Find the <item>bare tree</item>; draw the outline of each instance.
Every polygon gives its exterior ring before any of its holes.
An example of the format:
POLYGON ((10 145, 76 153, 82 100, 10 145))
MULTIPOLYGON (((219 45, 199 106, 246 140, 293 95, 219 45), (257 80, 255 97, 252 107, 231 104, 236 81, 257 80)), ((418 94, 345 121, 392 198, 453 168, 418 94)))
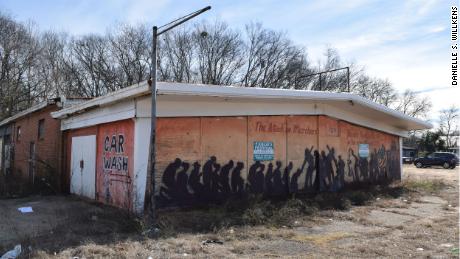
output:
POLYGON ((193 33, 193 39, 196 45, 196 52, 199 76, 201 83, 207 84, 224 85, 228 85, 234 83, 239 70, 243 66, 242 49, 242 41, 238 32, 230 29, 226 23, 221 22, 217 22, 210 24, 205 22, 195 25, 195 29, 193 33))
MULTIPOLYGON (((245 28, 244 33, 232 29, 224 22, 217 21, 212 23, 204 22, 191 26, 185 25, 161 36, 158 46, 159 50, 158 67, 160 80, 179 82, 187 82, 223 85, 235 84, 248 87, 303 89, 330 91, 344 91, 347 84, 346 70, 323 74, 320 81, 318 76, 305 76, 318 72, 349 66, 351 91, 374 101, 390 107, 394 107, 411 116, 421 117, 427 112, 431 105, 428 100, 417 97, 415 93, 408 91, 398 97, 394 89, 389 81, 367 76, 363 68, 352 63, 343 61, 336 49, 326 48, 323 61, 316 66, 311 65, 305 49, 294 44, 285 33, 268 29, 257 23, 250 23, 245 28)), ((33 26, 15 21, 9 17, 0 13, 0 119, 31 106, 35 102, 60 95, 94 97, 146 80, 150 71, 151 33, 145 25, 116 25, 104 35, 86 35, 70 38, 65 33, 45 32, 40 34, 33 26)))
POLYGON ((353 87, 353 92, 359 95, 378 103, 383 105, 388 106, 392 105, 397 99, 397 95, 394 89, 391 84, 388 80, 384 80, 377 78, 372 78, 365 75, 361 75, 355 80, 353 87))
POLYGON ((457 143, 453 141, 453 136, 458 136, 459 132, 458 123, 459 125, 459 108, 455 106, 451 106, 450 108, 442 110, 440 113, 440 124, 439 126, 442 133, 446 138, 446 146, 449 147, 453 147, 457 145, 457 143))
POLYGON ((118 70, 115 84, 117 89, 119 88, 131 85, 142 81, 148 79, 150 59, 149 50, 151 39, 150 34, 146 26, 141 25, 137 26, 120 25, 108 36, 110 44, 109 55, 113 57, 118 70))
POLYGON ((77 83, 78 93, 83 96, 90 97, 95 97, 103 95, 108 92, 119 88, 115 72, 114 62, 111 59, 110 50, 107 38, 95 35, 88 35, 71 41, 71 59, 69 63, 69 66, 74 74, 73 76, 77 83))
POLYGON ((62 95, 67 95, 68 92, 65 69, 65 60, 68 34, 62 33, 57 33, 49 31, 42 34, 40 38, 40 45, 41 49, 38 66, 39 80, 42 87, 42 97, 43 99, 61 96, 62 95))
POLYGON ((193 68, 195 49, 196 45, 194 44, 192 32, 182 27, 167 33, 163 36, 163 40, 159 41, 159 53, 160 55, 159 60, 160 66, 159 64, 160 79, 162 80, 178 82, 193 82, 195 73, 193 68))
POLYGON ((36 95, 37 97, 40 91, 39 86, 36 80, 36 72, 35 67, 37 64, 37 58, 40 51, 39 44, 35 37, 35 28, 31 25, 24 25, 16 22, 8 16, 4 15, 0 13, 0 118, 11 115, 34 104, 36 95))
POLYGON ((293 88, 298 89, 304 87, 311 79, 302 76, 311 72, 307 58, 302 49, 293 45, 291 41, 287 39, 285 33, 277 32, 263 28, 259 22, 246 25, 245 36, 244 54, 245 58, 241 79, 241 84, 247 87, 280 88, 293 88))
POLYGON ((395 109, 413 117, 424 118, 430 109, 432 105, 428 98, 421 98, 414 92, 410 90, 406 90, 399 96, 396 102, 395 109))

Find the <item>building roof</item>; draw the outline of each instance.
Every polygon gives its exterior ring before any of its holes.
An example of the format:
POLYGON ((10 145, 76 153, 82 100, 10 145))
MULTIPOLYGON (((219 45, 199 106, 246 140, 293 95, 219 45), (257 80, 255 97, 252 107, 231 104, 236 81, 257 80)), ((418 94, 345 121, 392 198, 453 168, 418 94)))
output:
POLYGON ((55 104, 59 106, 59 107, 63 107, 66 108, 78 103, 82 102, 86 100, 90 100, 92 98, 78 97, 56 97, 58 98, 49 99, 45 101, 39 103, 27 109, 15 114, 12 116, 0 121, 0 127, 6 125, 19 119, 25 116, 43 109, 49 106, 49 105, 53 105, 55 104))
POLYGON ((57 104, 55 103, 59 100, 54 99, 50 99, 50 100, 45 101, 37 104, 12 116, 0 121, 0 126, 2 126, 7 125, 7 124, 25 116, 32 113, 40 110, 48 106, 48 105, 57 104))
MULTIPOLYGON (((190 99, 194 97, 211 98, 219 97, 227 99, 237 99, 269 101, 284 101, 288 102, 301 101, 320 103, 331 105, 339 109, 343 109, 360 115, 364 114, 368 117, 389 123, 402 130, 427 129, 433 127, 430 123, 407 115, 371 101, 367 99, 357 95, 349 93, 339 93, 319 91, 281 89, 257 88, 195 84, 179 83, 157 82, 157 94, 160 102, 164 96, 179 96, 190 99)), ((52 113, 53 118, 63 119, 76 114, 84 113, 85 111, 99 107, 108 106, 126 99, 134 98, 150 94, 150 88, 145 81, 142 83, 127 87, 100 97, 89 100, 52 113)))

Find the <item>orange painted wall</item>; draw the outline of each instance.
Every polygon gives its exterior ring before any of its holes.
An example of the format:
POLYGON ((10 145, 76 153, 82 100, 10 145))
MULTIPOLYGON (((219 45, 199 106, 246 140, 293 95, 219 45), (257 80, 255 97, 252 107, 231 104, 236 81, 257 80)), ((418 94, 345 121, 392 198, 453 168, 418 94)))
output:
POLYGON ((297 192, 336 191, 354 183, 371 182, 399 179, 400 175, 399 154, 399 137, 354 125, 350 123, 325 116, 244 116, 236 117, 159 118, 157 132, 157 178, 156 194, 159 207, 175 205, 185 205, 197 202, 209 202, 220 201, 233 196, 243 196, 251 193, 270 196, 277 195, 286 195, 297 192), (274 157, 272 161, 254 161, 253 150, 255 141, 273 142, 274 157), (369 144, 370 156, 366 159, 355 159, 358 153, 358 144, 369 144))
POLYGON ((293 168, 296 169, 291 172, 290 177, 290 192, 296 192, 299 190, 314 191, 314 186, 313 186, 316 175, 315 164, 315 151, 318 147, 318 118, 315 116, 286 116, 287 124, 287 159, 293 163, 293 168))
MULTIPOLYGON (((244 197, 250 194, 269 196, 280 196, 300 192, 336 191, 353 184, 382 182, 400 178, 399 149, 399 137, 377 131, 325 116, 241 116, 237 117, 210 117, 158 118, 157 123, 156 178, 156 195, 158 207, 191 205, 197 203, 220 202, 232 197, 244 197), (273 160, 255 162, 253 151, 256 142, 273 142, 274 154, 273 160), (369 144, 370 153, 368 158, 358 158, 358 144, 369 144)), ((96 190, 97 200, 123 208, 132 209, 133 175, 134 123, 131 119, 117 122, 104 124, 93 127, 65 132, 65 138, 67 169, 70 162, 71 137, 97 134, 96 190), (114 168, 108 169, 103 161, 117 156, 122 165, 116 162, 114 168), (119 136, 123 136, 122 149, 118 148, 119 136), (112 148, 112 136, 116 139, 112 148)))

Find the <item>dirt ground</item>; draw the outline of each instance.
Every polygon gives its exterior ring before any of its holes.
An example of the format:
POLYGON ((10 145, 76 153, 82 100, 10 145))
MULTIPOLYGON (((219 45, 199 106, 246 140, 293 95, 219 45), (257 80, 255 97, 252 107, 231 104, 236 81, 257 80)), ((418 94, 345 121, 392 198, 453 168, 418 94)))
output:
POLYGON ((290 257, 295 258, 351 258, 389 257, 442 258, 458 257, 459 235, 459 170, 435 168, 429 169, 418 169, 411 165, 405 165, 403 171, 404 181, 390 187, 372 189, 368 192, 353 192, 334 195, 318 195, 307 201, 300 198, 284 201, 280 206, 262 200, 262 205, 248 206, 243 210, 226 205, 226 210, 215 208, 164 211, 159 216, 159 230, 156 238, 148 238, 145 234, 145 229, 141 221, 117 209, 67 196, 38 196, 19 199, 0 200, 0 255, 19 244, 23 247, 22 258, 99 258, 103 257, 128 258, 216 258, 290 257), (27 214, 20 213, 16 208, 30 205, 35 212, 27 214), (327 200, 341 200, 336 204, 327 200), (265 212, 271 208, 271 215, 265 212))

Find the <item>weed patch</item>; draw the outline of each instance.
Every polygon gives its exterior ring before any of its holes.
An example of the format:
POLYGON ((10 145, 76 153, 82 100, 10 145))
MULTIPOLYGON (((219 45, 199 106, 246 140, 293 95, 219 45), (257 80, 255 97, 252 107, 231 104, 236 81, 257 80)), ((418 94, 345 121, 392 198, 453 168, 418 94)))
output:
POLYGON ((315 244, 316 245, 323 246, 330 242, 353 236, 349 233, 341 232, 336 232, 334 233, 327 234, 307 235, 297 235, 292 238, 292 240, 303 242, 311 242, 315 244))
POLYGON ((436 193, 443 189, 447 186, 443 181, 439 180, 407 180, 403 182, 402 181, 402 186, 408 190, 411 191, 421 192, 432 193, 436 193))

